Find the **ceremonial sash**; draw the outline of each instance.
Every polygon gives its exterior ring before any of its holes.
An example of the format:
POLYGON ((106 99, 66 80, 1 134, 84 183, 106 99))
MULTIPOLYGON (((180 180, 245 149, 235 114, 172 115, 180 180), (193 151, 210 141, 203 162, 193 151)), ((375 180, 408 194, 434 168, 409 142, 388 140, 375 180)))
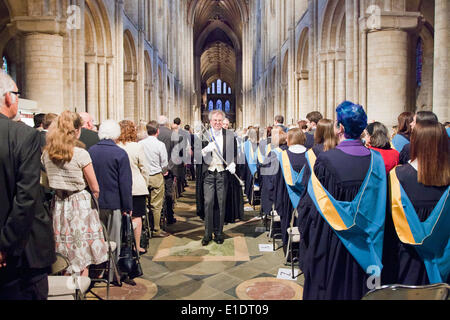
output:
POLYGON ((405 145, 410 143, 410 141, 400 134, 396 134, 392 140, 391 146, 392 144, 393 148, 399 152, 401 152, 403 148, 405 145))
POLYGON ((266 143, 264 152, 261 152, 261 143, 260 146, 258 148, 258 160, 260 164, 264 164, 266 158, 272 150, 272 146, 271 144, 267 144, 266 143))
POLYGON ((287 151, 283 151, 280 153, 278 153, 278 158, 282 171, 284 179, 293 208, 297 208, 302 194, 304 190, 304 186, 301 183, 303 178, 305 167, 302 168, 301 172, 297 172, 292 168, 289 157, 287 151))
POLYGON ((399 238, 404 243, 414 246, 419 255, 423 260, 425 265, 430 283, 441 283, 446 281, 450 272, 450 201, 449 199, 450 187, 446 190, 434 209, 430 214, 426 221, 421 222, 414 208, 414 207, 400 183, 394 169, 390 174, 391 189, 392 215, 395 228, 399 238))
POLYGON ((379 153, 371 150, 371 163, 366 177, 355 199, 351 202, 337 201, 330 194, 321 184, 314 172, 314 166, 316 159, 315 153, 311 149, 307 154, 307 160, 311 169, 311 177, 308 184, 307 190, 317 209, 321 215, 335 232, 346 248, 367 274, 369 266, 376 266, 383 270, 382 259, 384 229, 386 209, 387 185, 385 167, 382 157, 379 153))
POLYGON ((253 176, 254 176, 257 170, 257 160, 255 152, 253 151, 253 147, 251 141, 249 140, 247 140, 244 145, 244 150, 247 162, 247 164, 252 175, 253 176))

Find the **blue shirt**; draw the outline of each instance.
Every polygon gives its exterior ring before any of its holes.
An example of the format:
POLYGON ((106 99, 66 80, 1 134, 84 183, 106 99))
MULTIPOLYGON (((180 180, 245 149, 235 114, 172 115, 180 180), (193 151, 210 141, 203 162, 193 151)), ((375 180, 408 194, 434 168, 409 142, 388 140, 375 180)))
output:
POLYGON ((100 209, 120 210, 123 212, 128 212, 133 210, 132 201, 132 173, 128 156, 125 150, 116 145, 115 141, 109 140, 103 140, 91 147, 88 151, 91 157, 96 176, 100 187, 99 205, 100 209))

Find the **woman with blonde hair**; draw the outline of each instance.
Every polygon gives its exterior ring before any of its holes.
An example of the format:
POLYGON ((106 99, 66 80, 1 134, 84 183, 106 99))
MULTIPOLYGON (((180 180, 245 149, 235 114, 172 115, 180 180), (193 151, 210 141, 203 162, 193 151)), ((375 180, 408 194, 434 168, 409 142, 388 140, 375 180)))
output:
POLYGON ((312 148, 316 156, 319 156, 320 153, 333 149, 338 145, 338 138, 335 133, 334 124, 333 120, 325 119, 321 119, 317 124, 316 129, 314 135, 314 142, 315 144, 313 148, 312 148))
POLYGON ((149 178, 148 163, 142 145, 137 143, 137 129, 134 123, 128 120, 120 121, 121 134, 117 141, 117 145, 126 151, 129 157, 132 174, 132 191, 133 207, 132 218, 137 249, 140 254, 145 254, 146 250, 141 248, 140 244, 142 229, 142 219, 147 213, 147 209, 146 201, 149 194, 148 186, 149 184, 149 178))
POLYGON ((95 199, 99 197, 99 187, 93 167, 91 157, 78 140, 81 133, 82 121, 79 115, 66 110, 52 123, 47 134, 47 142, 41 160, 47 174, 50 188, 55 191, 51 209, 53 218, 53 225, 57 252, 67 257, 70 262, 69 273, 79 273, 88 276, 88 266, 101 264, 107 260, 107 249, 98 211, 92 207, 92 198, 90 193, 85 190, 88 185, 95 199))

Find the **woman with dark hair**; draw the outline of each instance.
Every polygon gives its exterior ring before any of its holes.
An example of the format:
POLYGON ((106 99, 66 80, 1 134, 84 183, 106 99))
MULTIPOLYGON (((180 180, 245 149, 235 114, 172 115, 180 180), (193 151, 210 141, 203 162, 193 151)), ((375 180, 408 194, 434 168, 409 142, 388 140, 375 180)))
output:
POLYGON ((362 106, 346 101, 336 108, 337 117, 335 129, 339 142, 336 148, 320 153, 317 158, 311 149, 307 154, 310 176, 307 192, 302 199, 298 208, 299 220, 299 230, 301 235, 300 252, 303 262, 302 270, 305 275, 304 293, 303 298, 307 300, 360 300, 369 289, 367 283, 373 268, 381 270, 381 263, 386 205, 387 183, 384 163, 380 154, 365 147, 359 137, 367 126, 367 116, 362 106))
POLYGON ((147 213, 147 198, 149 194, 148 188, 149 182, 149 173, 148 169, 149 165, 146 158, 142 145, 137 143, 137 129, 134 123, 128 120, 120 121, 121 134, 117 141, 117 145, 126 151, 129 157, 132 174, 132 198, 133 202, 132 221, 133 223, 137 249, 140 254, 145 254, 146 250, 140 247, 142 228, 142 219, 147 213))
MULTIPOLYGON (((411 130, 413 131, 417 123, 418 122, 427 120, 437 122, 439 121, 437 115, 430 111, 419 111, 414 115, 413 120, 410 125, 411 125, 411 130)), ((403 165, 408 163, 410 159, 410 142, 403 147, 403 148, 400 153, 399 162, 403 165)))
POLYGON ((410 137, 412 131, 411 124, 413 121, 414 117, 414 113, 412 112, 404 112, 399 115, 398 120, 398 125, 397 134, 393 137, 392 142, 394 148, 399 152, 401 152, 404 146, 409 143, 410 137))
POLYGON ((399 164, 399 152, 391 147, 388 134, 388 130, 385 125, 379 122, 375 122, 368 125, 366 129, 366 146, 370 149, 377 151, 381 154, 385 163, 386 169, 387 174, 394 168, 399 164))
POLYGON ((338 139, 335 133, 334 126, 334 121, 327 119, 321 119, 318 123, 314 135, 314 147, 312 148, 316 156, 319 156, 320 153, 333 149, 338 145, 338 139))
POLYGON ((432 283, 445 282, 450 283, 450 267, 448 263, 450 256, 449 244, 450 234, 450 201, 449 197, 450 187, 450 152, 448 144, 448 136, 443 126, 435 121, 426 120, 417 122, 411 137, 411 162, 392 170, 390 175, 391 189, 391 203, 392 217, 398 237, 398 252, 390 257, 393 264, 392 268, 397 271, 396 283, 407 285, 424 285, 432 283))

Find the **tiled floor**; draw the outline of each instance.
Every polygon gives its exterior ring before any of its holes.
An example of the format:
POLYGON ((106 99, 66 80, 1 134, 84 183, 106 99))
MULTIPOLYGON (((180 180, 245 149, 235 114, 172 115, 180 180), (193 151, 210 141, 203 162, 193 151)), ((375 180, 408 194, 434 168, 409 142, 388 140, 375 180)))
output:
MULTIPOLYGON (((258 213, 253 211, 245 211, 244 221, 226 225, 224 229, 226 240, 222 246, 212 243, 206 247, 202 247, 200 243, 204 232, 203 221, 196 216, 195 197, 195 183, 190 181, 190 187, 186 189, 182 198, 178 199, 175 211, 177 223, 167 227, 167 231, 172 235, 167 238, 154 238, 150 240, 150 247, 147 254, 140 259, 144 272, 137 287, 145 283, 148 292, 143 293, 144 289, 136 288, 136 296, 129 295, 128 299, 141 299, 170 300, 235 300, 239 299, 236 289, 240 286, 240 290, 251 292, 251 295, 240 294, 241 298, 248 299, 269 297, 271 299, 290 297, 296 299, 301 298, 304 278, 301 274, 297 280, 276 280, 279 268, 291 268, 284 265, 284 258, 282 249, 272 252, 260 252, 258 244, 270 244, 266 232, 256 232, 256 228, 263 226, 262 221, 257 218, 258 213)), ((111 288, 111 298, 116 299, 115 291, 120 288, 111 288)))

